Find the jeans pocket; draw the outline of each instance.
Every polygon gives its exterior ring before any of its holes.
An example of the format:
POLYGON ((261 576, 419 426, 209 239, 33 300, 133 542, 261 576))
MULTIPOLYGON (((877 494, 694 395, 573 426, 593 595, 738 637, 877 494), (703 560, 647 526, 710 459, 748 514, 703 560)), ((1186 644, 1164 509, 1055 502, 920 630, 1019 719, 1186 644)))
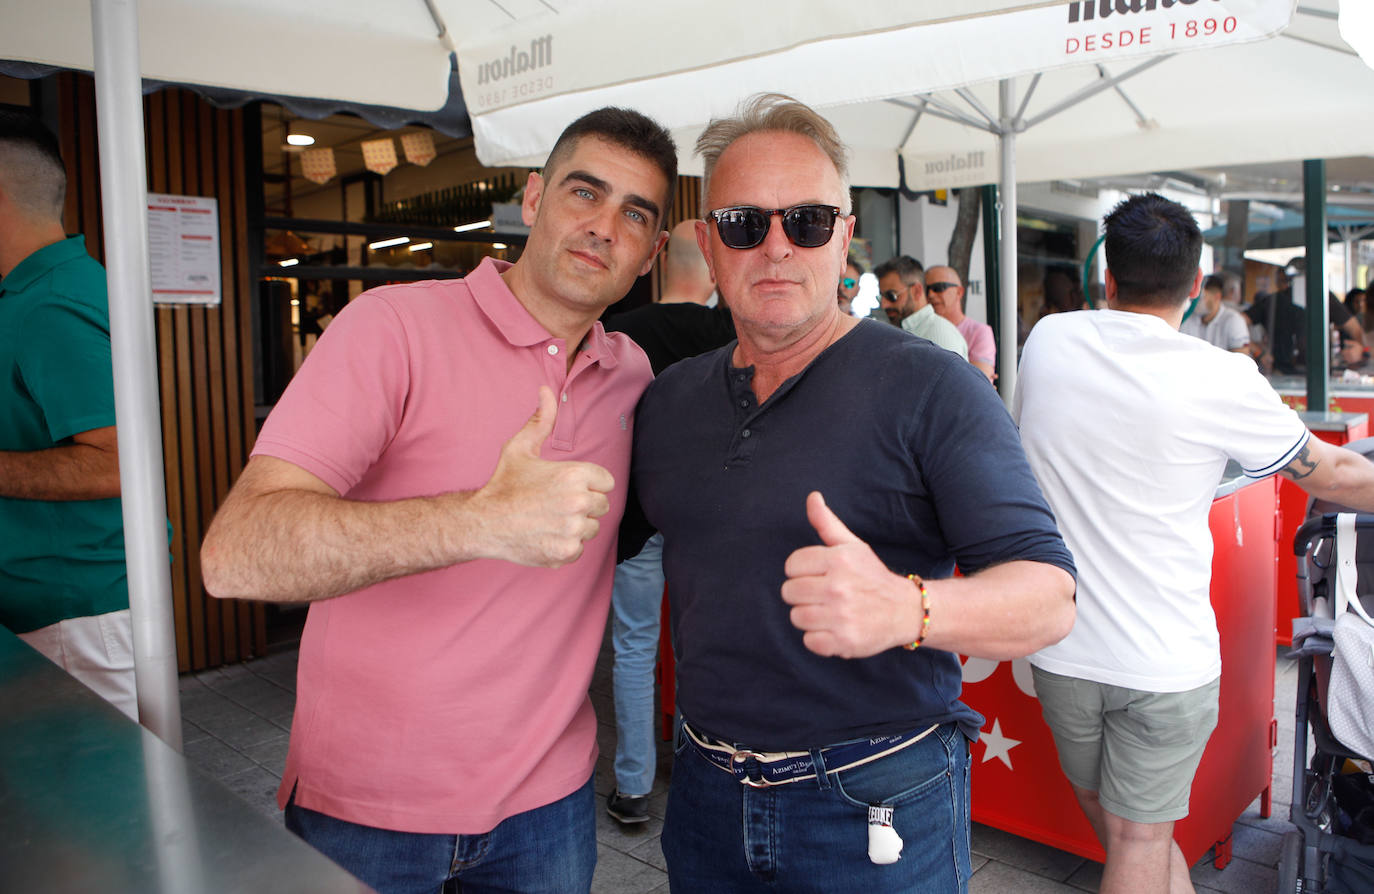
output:
MULTIPOLYGON (((932 793, 949 791, 955 762, 946 728, 941 726, 923 739, 893 754, 867 764, 841 771, 834 776, 835 788, 840 797, 855 806, 864 807, 871 805, 901 806, 932 793)), ((951 724, 948 728, 956 738, 960 734, 951 724)))

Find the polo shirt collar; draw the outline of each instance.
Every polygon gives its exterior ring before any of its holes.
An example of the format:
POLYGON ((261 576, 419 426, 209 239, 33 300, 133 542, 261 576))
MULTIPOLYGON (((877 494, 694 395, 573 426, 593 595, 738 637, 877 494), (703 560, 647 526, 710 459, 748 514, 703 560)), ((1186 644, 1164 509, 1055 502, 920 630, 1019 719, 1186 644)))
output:
POLYGON ((0 295, 8 291, 17 292, 22 291, 58 266, 87 254, 83 235, 75 235, 46 246, 32 253, 24 259, 0 281, 0 295))
MULTIPOLYGON (((554 340, 553 336, 533 317, 508 287, 501 274, 513 266, 510 262, 502 261, 487 257, 465 278, 476 303, 505 339, 513 346, 526 347, 544 344, 554 340)), ((587 354, 590 361, 599 363, 606 368, 614 368, 618 363, 616 355, 600 321, 595 321, 588 333, 583 346, 574 346, 587 354)))

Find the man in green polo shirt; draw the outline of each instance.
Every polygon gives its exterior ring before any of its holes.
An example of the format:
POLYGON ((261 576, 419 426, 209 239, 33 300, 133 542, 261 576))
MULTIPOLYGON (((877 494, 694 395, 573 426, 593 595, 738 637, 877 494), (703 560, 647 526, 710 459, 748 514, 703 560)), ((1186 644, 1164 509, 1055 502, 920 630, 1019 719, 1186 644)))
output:
POLYGON ((105 270, 87 254, 83 236, 66 237, 62 223, 66 176, 56 137, 30 115, 0 110, 0 625, 4 625, 133 718, 137 717, 118 472, 105 270))

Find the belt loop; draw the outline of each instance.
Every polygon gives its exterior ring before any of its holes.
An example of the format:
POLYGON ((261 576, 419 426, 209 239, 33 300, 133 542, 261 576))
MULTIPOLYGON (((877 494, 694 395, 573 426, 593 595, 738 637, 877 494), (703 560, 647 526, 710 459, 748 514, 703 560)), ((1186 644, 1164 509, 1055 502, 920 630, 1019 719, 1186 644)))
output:
POLYGON ((832 786, 828 771, 824 761, 823 748, 815 748, 810 751, 811 760, 813 760, 817 785, 819 790, 824 791, 828 791, 832 786))

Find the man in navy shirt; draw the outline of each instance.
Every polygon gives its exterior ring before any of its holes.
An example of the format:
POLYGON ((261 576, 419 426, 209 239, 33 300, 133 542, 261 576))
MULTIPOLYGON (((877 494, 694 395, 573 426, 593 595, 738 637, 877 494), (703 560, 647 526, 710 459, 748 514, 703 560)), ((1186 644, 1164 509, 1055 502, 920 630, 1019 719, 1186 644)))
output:
POLYGON ((738 342, 671 367, 650 386, 637 412, 634 477, 648 520, 662 532, 683 718, 662 841, 674 891, 961 891, 968 881, 968 746, 984 720, 960 701, 959 653, 1007 660, 1063 638, 1073 621, 1073 564, 1026 462, 1010 418, 980 373, 956 356, 898 329, 843 316, 834 300, 853 230, 844 150, 828 121, 787 97, 768 95, 751 99, 737 117, 713 122, 697 143, 705 161, 706 221, 697 224, 698 240, 736 323, 738 342))

